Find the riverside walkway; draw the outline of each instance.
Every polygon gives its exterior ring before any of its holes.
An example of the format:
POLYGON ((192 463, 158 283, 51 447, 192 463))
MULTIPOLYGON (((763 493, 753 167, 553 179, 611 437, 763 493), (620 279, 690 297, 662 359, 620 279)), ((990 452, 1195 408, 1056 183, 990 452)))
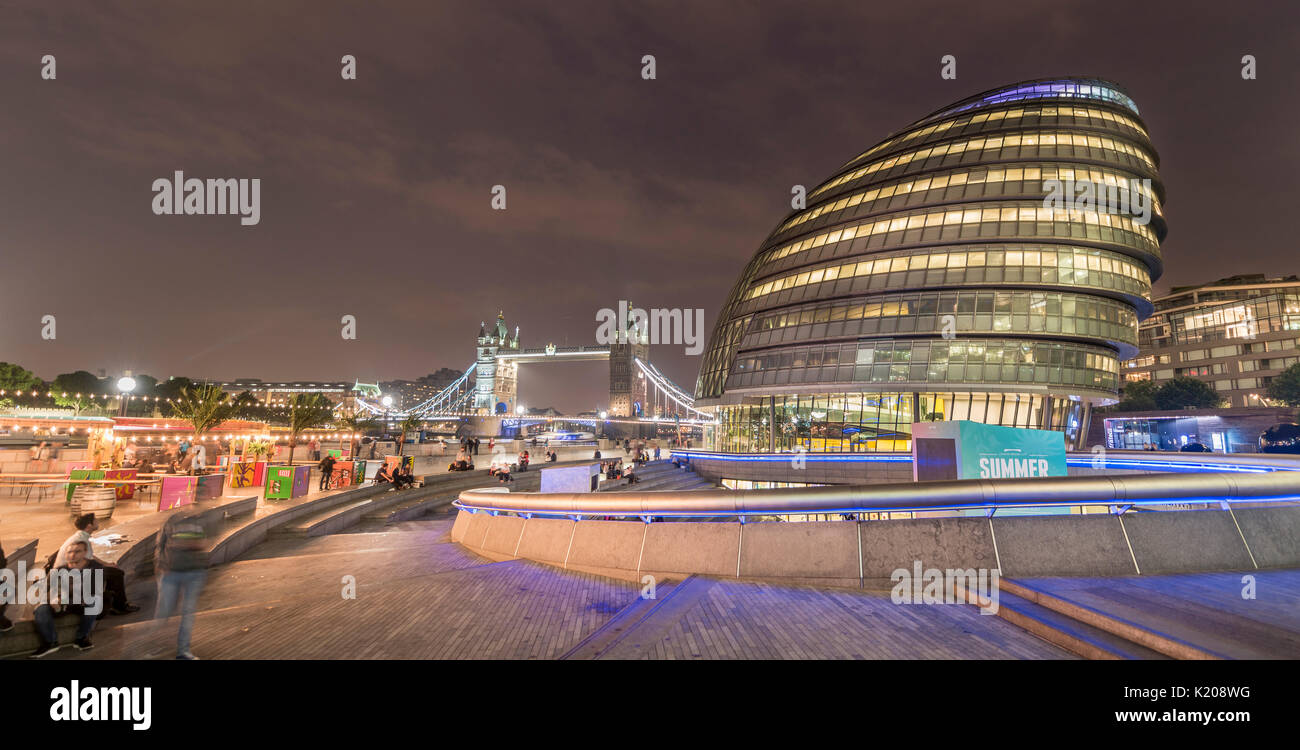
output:
MULTIPOLYGON (((329 536, 271 538, 237 560, 212 569, 195 622, 193 651, 204 659, 584 659, 723 659, 748 658, 853 659, 898 658, 953 659, 1059 659, 1076 657, 995 617, 981 616, 972 606, 905 606, 892 605, 887 591, 824 589, 694 577, 681 581, 659 581, 656 600, 641 599, 641 585, 521 560, 493 563, 449 541, 454 515, 444 510, 424 519, 387 525, 370 521, 348 532, 329 536), (356 599, 342 597, 344 575, 356 578, 356 599)), ((66 648, 47 659, 171 658, 176 624, 155 633, 142 614, 113 620, 92 635, 97 648, 81 655, 66 648)), ((140 586, 139 597, 150 610, 149 592, 140 586)))

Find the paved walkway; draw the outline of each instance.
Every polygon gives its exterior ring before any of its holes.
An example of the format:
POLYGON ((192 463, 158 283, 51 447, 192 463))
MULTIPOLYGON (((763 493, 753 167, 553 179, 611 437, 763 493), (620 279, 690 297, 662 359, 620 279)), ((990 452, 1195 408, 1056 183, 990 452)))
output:
MULTIPOLYGON (((239 560, 213 569, 201 600, 194 633, 194 652, 206 659, 461 659, 465 658, 550 659, 583 654, 579 647, 632 608, 641 618, 598 653, 599 658, 674 659, 1074 658, 996 617, 984 617, 968 606, 895 606, 886 594, 694 578, 678 584, 663 581, 664 599, 651 604, 639 599, 640 585, 518 560, 492 564, 448 540, 454 515, 444 512, 425 520, 319 538, 269 540, 239 560), (342 598, 343 576, 356 578, 356 599, 342 598)), ((154 624, 138 615, 126 620, 113 619, 95 633, 96 649, 83 655, 67 649, 47 658, 169 658, 174 652, 175 619, 166 631, 153 631, 154 624)))
POLYGON ((1208 651, 1233 659, 1300 659, 1300 570, 1262 570, 1245 572, 1226 572, 1120 577, 1101 580, 1093 578, 1018 578, 1019 583, 1191 644, 1208 651), (1242 579, 1247 576, 1253 579, 1253 592, 1242 579))

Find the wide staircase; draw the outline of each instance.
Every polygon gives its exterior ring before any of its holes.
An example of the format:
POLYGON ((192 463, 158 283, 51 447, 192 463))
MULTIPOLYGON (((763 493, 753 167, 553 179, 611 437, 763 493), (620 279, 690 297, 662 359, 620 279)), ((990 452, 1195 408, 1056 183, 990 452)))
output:
POLYGON ((646 463, 635 469, 634 473, 638 480, 635 484, 629 484, 625 479, 601 481, 598 492, 686 491, 717 488, 716 484, 698 475, 688 467, 678 467, 668 460, 661 460, 646 463))

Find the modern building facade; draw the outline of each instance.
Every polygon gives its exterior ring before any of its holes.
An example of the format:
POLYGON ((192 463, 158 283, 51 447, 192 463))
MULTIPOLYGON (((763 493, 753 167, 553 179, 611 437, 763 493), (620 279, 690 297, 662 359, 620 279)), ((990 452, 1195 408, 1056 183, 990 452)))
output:
POLYGON ((1139 326, 1140 355, 1124 364, 1124 383, 1152 381, 1158 384, 1183 375, 1210 383, 1230 408, 1269 406, 1267 390, 1272 378, 1300 360, 1300 277, 1271 278, 1259 274, 1234 276, 1198 286, 1178 287, 1154 301, 1154 314, 1139 326))
POLYGON ((310 381, 274 382, 266 382, 256 378, 247 378, 234 381, 219 383, 220 387, 233 396, 248 390, 260 402, 267 407, 286 407, 295 395, 303 393, 320 393, 336 404, 350 405, 355 397, 352 384, 344 382, 310 381))
POLYGON ((959 419, 1063 431, 1071 448, 1082 445, 1091 407, 1116 402, 1121 361, 1137 355, 1138 321, 1151 312, 1150 283, 1162 273, 1160 244, 1166 234, 1158 156, 1132 99, 1115 83, 1089 78, 1059 78, 1020 83, 977 94, 927 115, 856 156, 808 194, 806 205, 785 216, 744 269, 718 317, 696 385, 696 405, 717 415, 710 448, 736 452, 804 449, 831 452, 909 450, 911 423, 926 419, 959 419), (1052 203, 1053 182, 1093 184, 1111 201, 1052 203), (1114 208, 1143 202, 1151 209, 1145 217, 1114 208))

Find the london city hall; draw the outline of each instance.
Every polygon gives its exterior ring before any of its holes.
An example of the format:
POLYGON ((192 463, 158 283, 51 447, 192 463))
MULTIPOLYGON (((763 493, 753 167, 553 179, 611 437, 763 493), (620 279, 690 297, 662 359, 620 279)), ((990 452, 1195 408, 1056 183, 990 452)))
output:
POLYGON ((1116 82, 1072 76, 1028 81, 976 94, 930 113, 849 159, 822 183, 807 190, 806 203, 783 218, 745 267, 718 316, 698 379, 695 404, 717 415, 711 449, 726 452, 770 452, 802 448, 814 453, 908 451, 913 421, 963 420, 1064 432, 1068 449, 1082 448, 1091 409, 1117 400, 1119 361, 1136 356, 1138 321, 1151 313, 1150 286, 1162 273, 1160 245, 1166 234, 1158 156, 1134 102, 1116 82))

